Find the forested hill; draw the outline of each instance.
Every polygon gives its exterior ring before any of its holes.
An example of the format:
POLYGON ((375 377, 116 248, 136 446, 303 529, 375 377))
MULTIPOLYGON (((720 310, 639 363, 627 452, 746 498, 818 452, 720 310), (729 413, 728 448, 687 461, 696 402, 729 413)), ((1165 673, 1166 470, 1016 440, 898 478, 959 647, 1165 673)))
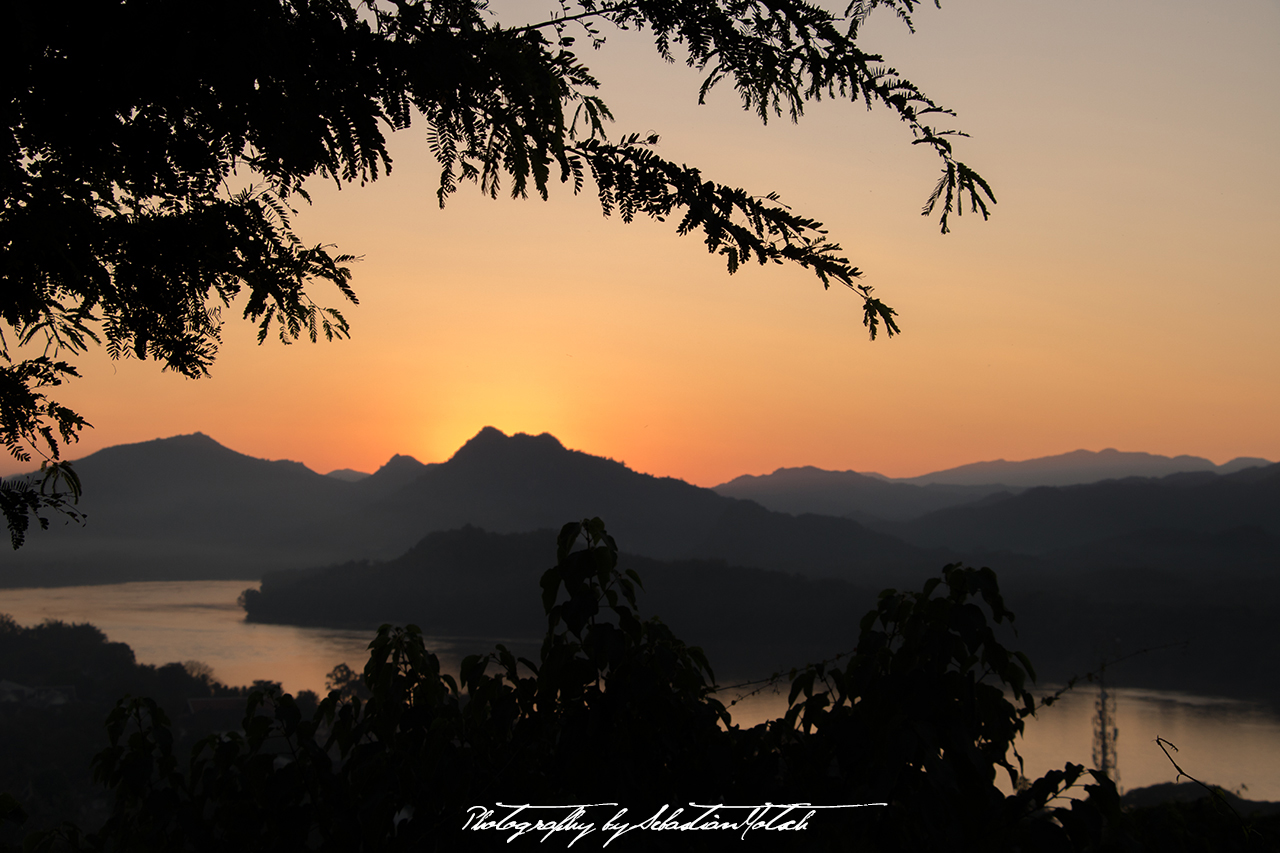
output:
MULTIPOLYGON (((1273 573, 1182 572, 1130 567, 1096 570, 1005 555, 989 563, 998 567, 1006 602, 1017 613, 1015 647, 1029 654, 1043 683, 1059 682, 1097 668, 1101 655, 1116 656, 1155 648, 1112 669, 1111 676, 1125 685, 1263 700, 1280 705, 1280 689, 1269 670, 1255 663, 1280 656, 1280 629, 1272 615, 1280 610, 1280 577, 1273 573)), ((241 601, 250 620, 302 625, 369 629, 384 622, 419 624, 428 635, 533 641, 545 628, 538 581, 553 560, 555 530, 501 535, 467 527, 431 534, 394 560, 267 573, 259 589, 247 588, 241 601)), ((618 567, 638 571, 645 585, 638 602, 644 615, 657 615, 682 638, 706 648, 721 675, 754 677, 847 650, 855 640, 858 616, 876 600, 877 587, 702 560, 661 561, 624 553, 618 567)))
MULTIPOLYGON (((540 597, 540 577, 555 561, 556 530, 501 534, 468 527, 430 534, 403 555, 382 563, 355 562, 324 568, 267 573, 259 589, 247 589, 242 599, 248 620, 289 624, 372 629, 383 623, 418 624, 431 636, 500 638, 509 643, 540 640, 548 625, 540 597)), ((684 641, 704 647, 721 676, 752 676, 825 658, 856 645, 858 615, 873 607, 879 590, 833 579, 811 579, 793 574, 732 565, 720 560, 661 561, 624 553, 618 566, 638 572, 644 585, 638 601, 642 617, 657 615, 684 641)))
POLYGON ((498 533, 557 528, 568 520, 597 516, 604 518, 617 540, 633 553, 660 559, 718 558, 740 565, 801 572, 814 577, 843 577, 867 583, 894 579, 901 570, 927 574, 945 556, 912 548, 890 536, 876 533, 851 520, 811 515, 797 517, 767 510, 752 502, 727 498, 679 480, 639 474, 617 461, 567 449, 550 434, 508 436, 487 427, 443 464, 430 469, 376 505, 382 521, 395 530, 442 530, 472 524, 498 533))
POLYGON ((104 449, 74 463, 85 490, 78 508, 88 517, 81 527, 52 514, 49 531, 32 530, 23 549, 0 557, 0 583, 6 586, 109 582, 121 580, 255 577, 273 565, 315 564, 336 550, 348 554, 352 543, 342 542, 346 524, 334 528, 332 521, 352 514, 353 485, 320 475, 297 462, 260 460, 233 451, 198 433, 104 449))
POLYGON ((715 487, 717 494, 755 501, 770 509, 796 514, 809 513, 848 517, 873 523, 884 521, 906 521, 937 510, 970 504, 992 495, 1014 493, 1021 490, 998 483, 981 485, 917 484, 892 481, 873 475, 849 471, 833 471, 808 466, 795 468, 782 468, 763 476, 744 475, 715 487))
POLYGON ((1115 547, 1130 552, 1153 546, 1165 555, 1156 561, 1167 564, 1171 549, 1215 547, 1280 555, 1280 463, 1221 475, 1212 473, 1178 474, 1156 479, 1136 478, 1057 488, 1038 488, 969 506, 947 508, 904 523, 883 527, 923 547, 945 545, 966 551, 996 549, 1043 556, 1070 549, 1077 559, 1115 547))
POLYGON ((718 558, 749 566, 858 578, 875 585, 908 573, 914 579, 945 561, 944 556, 918 549, 847 519, 789 516, 676 480, 637 473, 618 462, 566 449, 552 436, 509 435, 486 427, 444 464, 426 465, 398 456, 373 475, 355 482, 320 475, 295 462, 255 460, 226 448, 199 433, 103 450, 75 463, 86 490, 81 506, 89 521, 82 527, 55 522, 50 531, 34 531, 21 551, 0 557, 0 584, 9 586, 107 582, 144 579, 259 578, 265 570, 328 564, 363 558, 386 559, 402 553, 429 532, 472 524, 501 533, 556 527, 573 518, 602 515, 632 552, 663 559, 718 558))

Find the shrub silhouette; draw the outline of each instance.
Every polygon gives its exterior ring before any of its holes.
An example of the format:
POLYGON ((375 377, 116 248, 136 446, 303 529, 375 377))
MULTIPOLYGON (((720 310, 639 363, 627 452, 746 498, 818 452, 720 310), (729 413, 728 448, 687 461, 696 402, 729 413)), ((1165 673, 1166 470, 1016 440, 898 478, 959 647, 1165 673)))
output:
MULTIPOLYGON (((369 697, 334 690, 308 718, 290 696, 271 689, 251 694, 242 732, 208 738, 181 764, 163 711, 149 699, 123 701, 107 720, 111 745, 94 759, 95 774, 114 794, 113 814, 99 831, 87 835, 70 828, 28 842, 102 850, 379 850, 512 849, 507 832, 464 830, 476 808, 504 803, 555 806, 608 803, 580 819, 596 826, 577 846, 603 845, 610 837, 601 824, 625 806, 631 824, 660 812, 686 823, 704 812, 689 804, 884 804, 818 812, 792 832, 634 832, 616 838, 615 848, 701 850, 767 843, 770 849, 944 850, 1105 849, 1122 840, 1123 817, 1114 785, 1093 770, 1088 798, 1057 809, 1050 801, 1087 773, 1072 763, 1007 796, 996 787, 999 772, 1017 779, 1013 741, 1036 706, 1028 688, 1031 664, 999 643, 992 626, 1010 620, 991 570, 948 566, 920 592, 885 591, 862 621, 859 646, 842 666, 814 665, 794 673, 786 716, 746 730, 735 725, 714 694, 714 675, 700 648, 686 646, 657 618, 640 621, 635 603, 640 577, 617 568, 618 549, 599 518, 566 525, 559 534, 556 565, 541 577, 547 631, 538 662, 517 658, 503 646, 463 660, 458 680, 443 672, 416 626, 380 628, 362 676, 369 697)), ((741 820, 747 813, 724 807, 721 821, 741 820)), ((513 843, 533 843, 544 834, 531 832, 513 843)))

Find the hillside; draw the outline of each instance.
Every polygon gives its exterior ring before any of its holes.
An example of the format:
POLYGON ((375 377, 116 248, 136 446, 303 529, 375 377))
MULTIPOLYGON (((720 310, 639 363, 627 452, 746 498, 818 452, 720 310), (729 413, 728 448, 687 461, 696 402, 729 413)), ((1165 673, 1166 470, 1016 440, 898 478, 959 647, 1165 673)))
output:
POLYGON ((894 481, 851 471, 829 471, 810 466, 796 468, 781 468, 768 475, 756 476, 744 475, 713 488, 717 493, 725 496, 754 501, 772 510, 794 514, 811 513, 871 520, 906 521, 934 511, 970 503, 997 493, 1009 493, 1010 487, 998 484, 984 485, 923 485, 894 481))
MULTIPOLYGON (((1151 649, 1109 668, 1110 677, 1122 685, 1269 701, 1280 706, 1280 690, 1270 669, 1256 664, 1280 656, 1280 631, 1271 615, 1280 610, 1280 575, 1221 571, 1209 574, 1135 568, 1089 570, 1008 554, 981 561, 997 567, 1006 604, 1017 614, 1016 635, 1005 631, 1005 642, 1029 655, 1042 683, 1059 683, 1097 669, 1104 655, 1113 658, 1151 649)), ((246 589, 241 602, 250 621, 366 629, 385 622, 419 624, 428 635, 499 640, 528 647, 545 629, 537 581, 553 561, 555 530, 500 534, 469 527, 430 534, 397 559, 267 573, 259 589, 246 589)), ((856 641, 857 621, 875 600, 878 587, 734 565, 722 560, 659 560, 623 553, 619 567, 637 570, 645 583, 639 602, 642 614, 660 616, 682 639, 705 648, 720 675, 732 680, 755 677, 848 650, 856 641)), ((919 588, 909 581, 897 587, 919 588)))
POLYGON ((509 435, 487 427, 444 463, 427 465, 399 455, 372 475, 354 482, 319 474, 296 462, 270 462, 235 453, 201 433, 106 449, 75 463, 85 486, 85 526, 58 525, 30 536, 28 545, 0 562, 0 584, 9 586, 205 578, 258 578, 267 570, 330 564, 365 558, 386 559, 402 553, 428 533, 472 524, 503 533, 558 527, 567 520, 600 515, 632 552, 661 559, 723 558, 748 566, 883 582, 906 570, 915 577, 931 569, 941 558, 847 519, 791 517, 676 480, 637 473, 617 462, 564 448, 553 436, 509 435))
POLYGON ((1213 534, 1253 527, 1268 536, 1280 536, 1280 464, 1221 475, 1212 473, 1178 474, 1156 479, 1134 478, 1058 488, 1040 487, 977 505, 947 508, 910 521, 883 527, 922 547, 946 546, 964 551, 1003 550, 1044 556, 1064 549, 1077 549, 1111 540, 1132 550, 1142 536, 1162 548, 1179 540, 1150 534, 1155 531, 1213 534))
MULTIPOLYGON (((545 633, 546 624, 539 596, 539 578, 554 562, 555 530, 502 534, 466 527, 430 534, 403 555, 382 563, 356 562, 308 571, 269 572, 258 590, 247 590, 242 600, 249 621, 372 629, 385 622, 419 624, 427 634, 536 641, 545 633)), ((753 675, 828 657, 856 644, 858 617, 874 605, 876 590, 833 579, 812 579, 788 573, 731 565, 721 560, 662 561, 623 553, 619 565, 639 572, 645 586, 638 602, 643 616, 657 615, 685 641, 704 647, 721 675, 753 675)))
POLYGON ((48 531, 32 530, 23 549, 0 556, 0 585, 10 586, 168 579, 256 577, 269 566, 312 564, 345 545, 339 532, 326 529, 331 518, 340 517, 351 505, 353 485, 319 475, 298 462, 261 460, 234 452, 201 433, 103 449, 74 463, 85 489, 79 508, 87 517, 84 525, 65 524, 55 515, 48 531))

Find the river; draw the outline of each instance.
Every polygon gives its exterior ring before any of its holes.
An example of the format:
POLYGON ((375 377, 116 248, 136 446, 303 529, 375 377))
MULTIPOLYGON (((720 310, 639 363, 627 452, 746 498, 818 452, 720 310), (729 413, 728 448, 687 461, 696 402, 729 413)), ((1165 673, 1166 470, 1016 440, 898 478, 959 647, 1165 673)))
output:
MULTIPOLYGON (((113 641, 128 643, 141 663, 158 664, 198 660, 212 667, 216 678, 230 685, 248 684, 258 679, 279 681, 289 693, 309 689, 324 695, 326 674, 343 661, 357 671, 362 667, 372 632, 246 623, 236 598, 255 581, 136 582, 102 586, 0 590, 0 610, 26 626, 48 619, 93 623, 113 641)), ((1280 718, 1264 707, 1234 700, 1119 687, 1115 690, 1120 783, 1123 790, 1176 780, 1177 772, 1154 741, 1158 736, 1178 746, 1176 759, 1186 772, 1255 800, 1280 801, 1280 718)), ((1075 689, 1031 720, 1019 749, 1030 779, 1069 761, 1090 765, 1096 688, 1088 685, 1075 689)), ((469 654, 491 650, 494 641, 481 638, 429 637, 427 646, 440 657, 443 668, 456 672, 459 660, 469 654)), ((765 691, 731 707, 736 723, 751 724, 783 712, 786 696, 765 691)), ((516 653, 533 656, 536 644, 518 646, 516 653)), ((1051 684, 1037 693, 1053 692, 1051 684)))

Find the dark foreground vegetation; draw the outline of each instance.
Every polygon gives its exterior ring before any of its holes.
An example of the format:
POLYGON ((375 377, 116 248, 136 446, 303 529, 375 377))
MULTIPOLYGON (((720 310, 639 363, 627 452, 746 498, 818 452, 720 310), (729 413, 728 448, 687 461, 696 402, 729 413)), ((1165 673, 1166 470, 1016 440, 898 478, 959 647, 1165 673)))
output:
MULTIPOLYGON (((574 847, 599 850, 613 835, 604 821, 636 823, 660 813, 682 825, 741 822, 747 815, 731 806, 798 803, 865 808, 797 810, 774 821, 774 829, 633 830, 610 843, 613 848, 672 850, 754 849, 853 850, 1272 850, 1280 843, 1280 817, 1242 816, 1209 801, 1126 810, 1107 776, 1072 763, 1037 780, 1022 780, 1013 742, 1037 704, 1028 689, 1035 676, 1027 657, 1000 644, 995 629, 1011 620, 991 571, 949 566, 919 592, 886 591, 859 624, 857 652, 838 662, 794 671, 786 716, 744 731, 713 696, 715 677, 702 650, 685 644, 658 618, 641 621, 636 611, 637 573, 619 570, 617 547, 598 519, 568 525, 559 533, 557 563, 540 578, 547 631, 537 661, 518 659, 504 647, 463 660, 459 679, 443 673, 416 626, 380 628, 361 682, 345 684, 311 709, 269 685, 250 694, 240 730, 212 735, 185 749, 164 698, 122 700, 107 719, 110 745, 93 759, 93 775, 105 788, 105 822, 87 833, 70 824, 28 835, 25 849, 128 850, 460 850, 566 845, 591 824, 574 847), (514 804, 552 806, 533 819, 566 820, 573 804, 602 804, 577 817, 578 828, 545 837, 550 824, 507 843, 520 825, 475 830, 479 808, 500 820, 514 804), (1072 786, 1083 786, 1084 799, 1059 799, 1072 786), (725 804, 713 818, 692 804, 725 804), (996 784, 1003 775, 1016 792, 1006 796, 996 784)), ((13 840, 27 804, 20 797, 0 799, 0 814, 13 840)))
MULTIPOLYGON (((111 642, 94 625, 50 621, 31 627, 18 626, 10 617, 0 613, 0 683, 6 695, 0 705, 0 789, 20 799, 29 828, 51 827, 65 819, 84 825, 99 825, 106 817, 110 797, 94 780, 88 759, 103 747, 103 720, 124 696, 147 696, 176 724, 171 731, 178 749, 188 749, 215 727, 228 724, 225 715, 191 714, 190 700, 245 697, 250 689, 225 687, 197 662, 156 666, 137 664, 132 650, 125 643, 111 642)), ((13 837, 12 828, 0 828, 0 840, 13 837)), ((241 714, 235 714, 230 723, 238 724, 241 714)))

